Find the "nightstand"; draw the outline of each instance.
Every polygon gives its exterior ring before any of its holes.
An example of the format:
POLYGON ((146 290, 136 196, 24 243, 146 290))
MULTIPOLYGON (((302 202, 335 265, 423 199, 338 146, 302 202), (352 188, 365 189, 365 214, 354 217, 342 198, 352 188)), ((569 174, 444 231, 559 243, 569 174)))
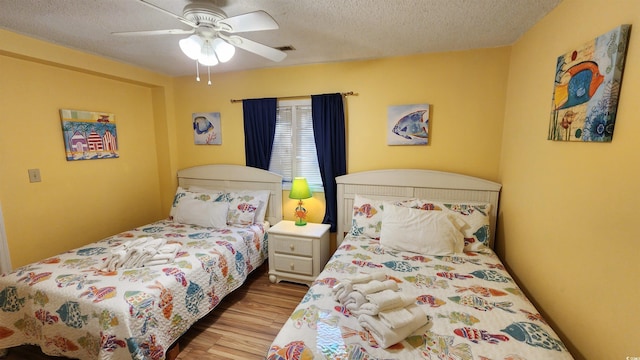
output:
POLYGON ((304 226, 296 226, 294 221, 285 221, 279 222, 268 230, 269 272, 269 280, 274 283, 284 280, 303 284, 310 286, 322 270, 329 258, 330 245, 329 234, 330 225, 310 223, 304 226))

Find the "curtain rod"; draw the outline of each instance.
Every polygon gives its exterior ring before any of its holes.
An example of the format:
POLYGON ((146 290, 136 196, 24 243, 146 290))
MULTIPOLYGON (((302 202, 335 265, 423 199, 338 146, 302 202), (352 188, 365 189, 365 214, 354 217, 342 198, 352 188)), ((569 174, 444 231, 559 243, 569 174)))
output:
MULTIPOLYGON (((310 97, 312 95, 300 95, 296 96, 289 96, 277 97, 277 99, 293 99, 306 97, 310 97)), ((342 96, 357 96, 357 93, 352 92, 354 91, 351 91, 347 92, 341 93, 342 96)), ((230 102, 233 103, 241 102, 245 99, 231 99, 230 102)))

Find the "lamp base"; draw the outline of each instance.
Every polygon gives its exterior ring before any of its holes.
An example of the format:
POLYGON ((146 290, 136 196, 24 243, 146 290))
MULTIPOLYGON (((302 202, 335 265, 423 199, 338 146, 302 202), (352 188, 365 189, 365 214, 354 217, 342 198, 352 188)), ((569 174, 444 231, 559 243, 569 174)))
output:
POLYGON ((308 223, 306 221, 307 211, 303 206, 303 202, 301 198, 298 203, 298 206, 295 211, 296 219, 295 225, 298 226, 304 226, 308 223))
POLYGON ((297 220, 296 218, 295 225, 298 226, 303 226, 307 225, 307 223, 304 219, 298 218, 297 220))

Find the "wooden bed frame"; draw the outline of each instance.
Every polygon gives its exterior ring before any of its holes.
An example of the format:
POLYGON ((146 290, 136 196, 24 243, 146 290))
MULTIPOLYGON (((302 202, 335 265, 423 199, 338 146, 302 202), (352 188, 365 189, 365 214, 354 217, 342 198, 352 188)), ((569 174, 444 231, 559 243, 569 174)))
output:
POLYGON ((265 218, 272 226, 282 220, 282 176, 262 169, 240 165, 220 164, 215 165, 205 165, 186 168, 178 171, 178 185, 186 189, 190 186, 196 186, 216 190, 270 190, 271 193, 265 218))
POLYGON ((411 198, 417 198, 445 202, 490 203, 492 206, 491 210, 490 235, 489 244, 493 249, 498 210, 499 195, 501 184, 478 178, 459 174, 429 170, 409 169, 388 169, 359 172, 336 177, 337 186, 338 218, 336 241, 338 247, 352 226, 352 221, 354 197, 357 194, 374 199, 393 200, 411 198))

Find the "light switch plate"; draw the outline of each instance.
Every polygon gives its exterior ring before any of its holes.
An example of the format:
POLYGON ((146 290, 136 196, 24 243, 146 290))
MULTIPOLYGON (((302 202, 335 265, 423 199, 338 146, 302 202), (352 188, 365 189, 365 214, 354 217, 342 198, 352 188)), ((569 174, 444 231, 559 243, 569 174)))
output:
POLYGON ((41 182, 41 178, 40 171, 39 169, 28 169, 29 177, 29 179, 31 183, 36 182, 41 182))

